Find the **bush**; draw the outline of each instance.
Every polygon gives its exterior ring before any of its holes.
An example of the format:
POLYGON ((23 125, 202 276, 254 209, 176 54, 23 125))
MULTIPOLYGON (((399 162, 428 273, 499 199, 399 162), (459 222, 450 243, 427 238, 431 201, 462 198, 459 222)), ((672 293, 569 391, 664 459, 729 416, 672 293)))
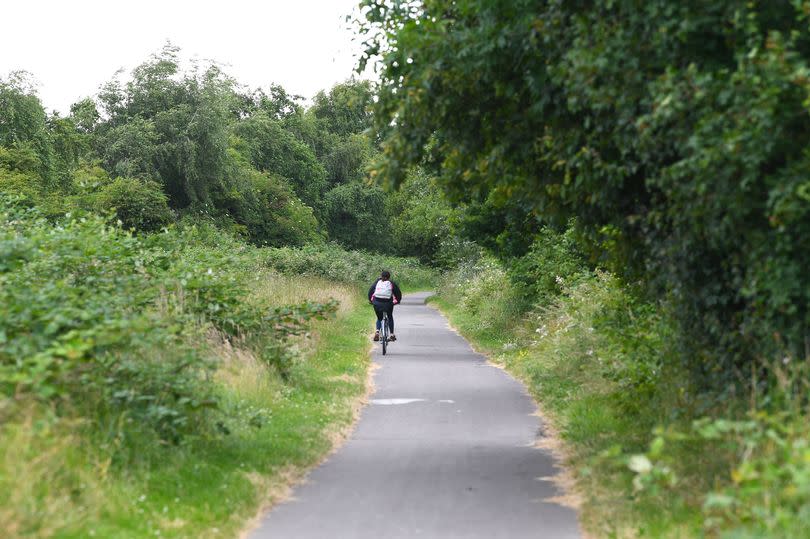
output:
POLYGON ((429 287, 436 281, 436 275, 434 271, 422 265, 415 259, 381 255, 360 251, 348 251, 335 244, 318 245, 310 245, 300 248, 274 248, 266 250, 265 264, 282 273, 293 275, 306 275, 321 276, 339 282, 369 284, 377 278, 382 270, 386 269, 390 271, 394 280, 404 287, 429 287))
POLYGON ((412 173, 395 194, 387 199, 388 212, 391 216, 391 229, 397 252, 409 256, 419 256, 425 263, 439 263, 439 252, 445 242, 455 237, 451 227, 451 219, 454 213, 449 204, 443 197, 433 179, 419 169, 412 173))
POLYGON ((324 211, 327 228, 331 239, 350 249, 362 249, 386 252, 392 251, 391 240, 391 226, 388 221, 385 202, 386 194, 382 188, 358 183, 350 183, 337 186, 328 192, 324 199, 324 211))
POLYGON ((103 186, 96 196, 94 206, 95 210, 103 214, 113 212, 125 229, 133 229, 146 232, 157 230, 169 224, 174 218, 173 212, 169 209, 167 196, 163 192, 161 186, 154 181, 129 178, 117 178, 107 185, 103 186))
POLYGON ((67 399, 88 410, 107 408, 127 409, 131 417, 156 429, 166 436, 175 436, 188 428, 196 409, 209 393, 199 382, 199 369, 205 369, 205 358, 186 343, 185 321, 180 315, 161 312, 157 301, 163 294, 160 281, 150 277, 149 254, 134 237, 108 225, 100 218, 66 220, 54 227, 31 210, 18 210, 4 203, 0 212, 3 233, 0 237, 0 295, 5 314, 0 320, 0 391, 6 395, 33 394, 44 400, 67 399))
POLYGON ((527 254, 511 262, 509 266, 509 275, 520 289, 527 301, 543 305, 551 302, 563 292, 562 283, 569 283, 578 274, 585 273, 587 269, 574 237, 575 232, 573 226, 563 233, 558 232, 548 227, 543 228, 536 236, 527 254))
POLYGON ((289 336, 300 333, 309 319, 327 315, 335 308, 330 304, 308 304, 279 308, 251 298, 249 284, 263 266, 257 250, 210 226, 185 226, 141 237, 107 224, 101 217, 65 218, 53 225, 35 210, 0 199, 0 301, 5 312, 0 319, 0 394, 10 397, 27 395, 51 403, 67 403, 93 418, 126 416, 134 428, 151 429, 164 439, 176 441, 188 433, 201 432, 211 427, 208 409, 216 407, 212 385, 205 380, 213 365, 205 339, 214 331, 228 339, 241 339, 255 349, 256 356, 283 370, 277 354, 289 336))

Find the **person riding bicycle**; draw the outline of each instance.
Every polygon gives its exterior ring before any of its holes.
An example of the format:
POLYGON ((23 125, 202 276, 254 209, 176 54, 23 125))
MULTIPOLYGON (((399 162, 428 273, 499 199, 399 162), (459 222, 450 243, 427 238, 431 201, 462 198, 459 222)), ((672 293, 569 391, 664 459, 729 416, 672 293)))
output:
POLYGON ((388 323, 390 334, 389 341, 395 341, 393 311, 394 305, 401 301, 402 294, 398 285, 390 279, 390 271, 381 271, 381 277, 372 284, 368 292, 368 297, 369 301, 373 306, 377 317, 374 341, 379 341, 382 324, 383 313, 387 311, 388 317, 388 323))

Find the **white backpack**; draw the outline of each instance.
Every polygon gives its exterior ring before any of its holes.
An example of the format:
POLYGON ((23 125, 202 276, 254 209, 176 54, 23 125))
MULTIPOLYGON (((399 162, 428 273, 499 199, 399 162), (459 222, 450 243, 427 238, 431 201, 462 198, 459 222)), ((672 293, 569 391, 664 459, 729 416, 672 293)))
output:
POLYGON ((379 280, 376 285, 374 295, 375 299, 391 299, 393 294, 393 283, 389 280, 387 281, 379 280))

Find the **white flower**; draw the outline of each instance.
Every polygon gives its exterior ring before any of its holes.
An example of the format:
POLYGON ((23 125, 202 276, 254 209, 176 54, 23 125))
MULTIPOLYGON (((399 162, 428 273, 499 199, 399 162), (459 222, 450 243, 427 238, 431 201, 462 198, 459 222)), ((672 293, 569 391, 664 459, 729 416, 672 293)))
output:
POLYGON ((653 466, 649 459, 644 455, 639 454, 631 457, 628 464, 628 468, 633 471, 639 474, 643 474, 648 473, 652 470, 653 466))

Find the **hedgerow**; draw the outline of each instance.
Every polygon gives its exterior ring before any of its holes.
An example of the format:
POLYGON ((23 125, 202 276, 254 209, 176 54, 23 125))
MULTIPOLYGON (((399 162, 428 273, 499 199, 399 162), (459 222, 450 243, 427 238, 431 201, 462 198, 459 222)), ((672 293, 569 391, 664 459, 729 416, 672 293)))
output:
POLYGON ((377 278, 382 270, 389 270, 394 280, 411 287, 426 287, 435 281, 436 275, 435 271, 419 263, 417 259, 384 255, 361 251, 346 250, 335 244, 309 245, 298 248, 285 247, 279 248, 269 248, 264 251, 264 264, 283 273, 320 276, 340 282, 370 283, 377 278))
POLYGON ((7 398, 29 395, 42 401, 79 408, 92 418, 104 414, 120 414, 172 441, 206 428, 216 403, 207 377, 215 366, 205 344, 212 331, 227 339, 240 339, 260 357, 285 374, 284 341, 303 330, 308 319, 325 316, 335 308, 329 301, 281 307, 263 304, 250 296, 249 282, 262 266, 258 250, 211 227, 179 227, 141 238, 96 216, 67 217, 53 224, 35 210, 6 197, 0 199, 0 301, 4 313, 0 320, 0 392, 7 398))

